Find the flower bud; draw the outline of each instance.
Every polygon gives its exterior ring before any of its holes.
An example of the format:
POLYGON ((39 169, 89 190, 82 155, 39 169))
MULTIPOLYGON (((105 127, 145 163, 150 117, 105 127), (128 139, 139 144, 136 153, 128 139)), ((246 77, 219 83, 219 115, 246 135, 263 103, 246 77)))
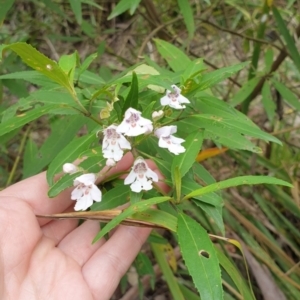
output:
POLYGON ((156 121, 160 119, 164 116, 164 112, 161 110, 157 111, 154 111, 152 114, 152 118, 155 122, 156 121))
POLYGON ((114 159, 110 158, 108 160, 107 158, 106 165, 106 166, 111 167, 115 166, 116 165, 116 161, 115 163, 114 159))
POLYGON ((63 166, 63 172, 68 174, 72 174, 77 172, 78 168, 74 164, 70 163, 65 163, 63 166))

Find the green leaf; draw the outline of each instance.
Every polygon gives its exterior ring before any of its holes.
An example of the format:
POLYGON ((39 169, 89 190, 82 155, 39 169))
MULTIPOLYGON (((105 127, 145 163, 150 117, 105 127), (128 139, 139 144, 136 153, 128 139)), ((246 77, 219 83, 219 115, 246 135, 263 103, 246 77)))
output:
POLYGON ((215 207, 213 206, 199 201, 194 198, 191 200, 206 213, 209 218, 209 219, 213 220, 213 223, 218 227, 223 237, 225 234, 225 228, 223 220, 222 211, 222 207, 218 206, 219 207, 215 207))
POLYGON ((187 215, 181 213, 178 217, 178 228, 177 232, 178 236, 178 240, 182 255, 189 272, 193 279, 193 281, 200 294, 201 299, 210 300, 218 300, 223 299, 223 295, 221 275, 218 258, 213 245, 207 233, 201 225, 187 215))
POLYGON ((154 243, 151 243, 151 249, 154 255, 155 259, 155 260, 158 264, 161 271, 162 271, 163 277, 167 284, 173 300, 184 300, 184 298, 180 290, 177 279, 174 275, 172 270, 170 266, 170 262, 167 256, 168 256, 168 252, 166 252, 166 247, 171 246, 168 244, 166 245, 154 243))
POLYGON ((56 62, 50 59, 28 44, 23 42, 20 42, 12 44, 3 46, 0 52, 0 62, 2 57, 2 51, 5 49, 9 49, 13 51, 20 56, 23 61, 30 67, 36 70, 68 90, 71 94, 75 94, 74 88, 68 77, 68 75, 60 68, 56 62))
POLYGON ((181 179, 182 177, 180 173, 179 166, 176 165, 174 171, 174 181, 176 193, 176 202, 178 203, 180 202, 181 194, 181 179))
POLYGON ((298 96, 297 96, 289 89, 283 84, 278 81, 274 79, 271 79, 272 82, 274 86, 275 87, 286 102, 287 103, 294 108, 299 111, 300 111, 300 102, 298 96))
POLYGON ((59 60, 59 65, 62 70, 67 74, 70 80, 70 82, 73 82, 75 71, 77 65, 78 59, 78 54, 76 50, 73 54, 69 55, 62 55, 59 60))
POLYGON ((68 162, 69 163, 73 163, 78 157, 79 159, 80 154, 85 150, 94 142, 98 139, 95 133, 91 133, 74 140, 59 153, 54 159, 49 166, 48 170, 47 171, 47 179, 48 183, 51 187, 54 181, 54 177, 57 173, 61 172, 63 164, 68 162))
POLYGON ((125 185, 121 184, 123 185, 119 185, 105 193, 102 197, 102 198, 101 202, 96 202, 91 206, 91 210, 95 211, 99 211, 112 209, 122 205, 128 202, 129 202, 129 198, 130 190, 129 186, 125 185))
POLYGON ((270 85, 267 81, 263 84, 261 95, 262 93, 262 103, 266 112, 267 115, 270 122, 273 123, 276 111, 276 105, 272 97, 270 86, 270 85))
POLYGON ((30 158, 26 159, 24 158, 24 170, 26 165, 27 166, 26 173, 25 169, 23 173, 23 178, 29 177, 38 173, 54 159, 58 152, 71 142, 75 135, 78 131, 84 124, 85 118, 81 116, 75 115, 77 116, 69 116, 65 118, 57 120, 52 124, 51 129, 51 133, 50 135, 43 144, 40 149, 36 151, 35 155, 30 158))
POLYGON ((59 107, 61 106, 57 105, 43 105, 45 106, 38 107, 24 113, 19 114, 15 116, 15 117, 5 121, 0 124, 0 136, 1 136, 22 126, 42 116, 59 107))
POLYGON ((87 69, 93 61, 97 58, 98 54, 99 53, 93 53, 91 54, 86 58, 82 64, 79 69, 79 77, 84 71, 88 70, 87 69))
POLYGON ((231 66, 222 68, 209 73, 203 75, 198 86, 196 90, 198 91, 205 90, 213 86, 229 77, 237 72, 242 69, 250 63, 248 62, 244 62, 231 66))
POLYGON ((29 136, 25 149, 23 159, 23 164, 22 179, 24 179, 30 176, 30 174, 37 174, 34 172, 35 166, 36 165, 32 163, 36 157, 38 150, 38 148, 35 142, 29 136))
POLYGON ((139 276, 140 277, 147 275, 150 277, 150 285, 152 289, 154 289, 155 281, 155 273, 151 262, 147 255, 143 254, 145 253, 140 252, 136 258, 134 262, 134 265, 136 269, 139 276))
POLYGON ((37 90, 36 92, 32 92, 29 97, 19 99, 19 101, 12 105, 3 113, 2 122, 4 122, 12 118, 16 118, 16 115, 25 113, 36 110, 39 107, 44 107, 45 105, 50 106, 48 105, 53 105, 53 112, 59 109, 69 110, 69 113, 73 113, 78 114, 79 112, 71 108, 77 106, 70 94, 65 91, 53 91, 37 90))
MULTIPOLYGON (((214 193, 208 193, 210 194, 196 196, 192 198, 199 200, 197 201, 203 202, 210 205, 219 207, 223 206, 223 201, 221 197, 218 194, 214 193)), ((187 195, 196 190, 203 188, 203 187, 194 181, 189 178, 185 177, 182 180, 182 194, 187 195)))
MULTIPOLYGON (((98 75, 87 70, 86 70, 81 73, 79 78, 79 82, 84 83, 86 83, 92 85, 96 85, 97 87, 101 84, 105 84, 105 81, 98 75)), ((75 70, 75 78, 78 78, 79 74, 79 71, 77 70, 75 70)))
POLYGON ((13 0, 2 0, 0 6, 1 4, 0 15, 0 23, 2 27, 2 24, 8 11, 10 10, 13 5, 15 1, 13 0))
POLYGON ((128 10, 129 10, 131 15, 133 15, 133 14, 137 8, 141 0, 121 0, 115 7, 109 16, 107 20, 110 20, 115 17, 123 13, 128 10))
POLYGON ((50 188, 48 191, 48 195, 51 199, 52 198, 56 196, 62 192, 64 190, 72 186, 73 186, 73 182, 75 178, 81 175, 79 172, 77 172, 73 174, 65 174, 58 179, 50 188))
POLYGON ((46 87, 50 89, 59 87, 59 85, 46 77, 46 76, 36 71, 19 71, 21 72, 16 72, 3 75, 0 76, 0 79, 20 79, 25 80, 33 84, 40 85, 38 86, 46 87))
POLYGON ((287 47, 288 50, 292 58, 294 63, 300 72, 300 55, 297 49, 297 47, 293 38, 289 32, 287 26, 281 16, 274 4, 272 7, 272 11, 277 24, 278 28, 286 43, 287 47))
POLYGON ((115 227, 122 221, 129 217, 135 213, 144 211, 154 205, 171 199, 170 197, 154 197, 156 198, 147 199, 147 201, 142 201, 133 205, 132 205, 127 208, 119 215, 113 219, 103 228, 101 230, 96 236, 93 241, 94 244, 96 242, 103 237, 110 231, 115 227))
POLYGON ((73 12, 75 16, 76 20, 79 25, 81 25, 82 21, 82 13, 81 0, 69 0, 70 5, 73 12))
POLYGON ((203 58, 199 58, 197 59, 189 62, 189 63, 186 67, 186 68, 182 76, 184 80, 185 81, 187 81, 189 79, 191 79, 196 76, 200 74, 199 73, 207 69, 203 62, 203 58))
POLYGON ((241 294, 243 299, 246 300, 255 300, 253 297, 249 288, 246 284, 244 280, 242 275, 240 274, 238 270, 228 258, 224 254, 218 247, 214 247, 217 254, 218 259, 221 265, 222 266, 233 281, 236 286, 241 294))
POLYGON ((122 114, 123 116, 125 112, 128 108, 132 107, 131 108, 137 109, 138 103, 139 90, 138 89, 138 81, 137 76, 135 72, 133 72, 132 75, 132 80, 130 90, 126 99, 123 106, 122 110, 122 114))
POLYGON ((254 146, 248 139, 238 132, 237 132, 230 127, 213 121, 214 120, 205 120, 207 121, 200 120, 196 120, 191 117, 184 120, 175 123, 177 126, 180 132, 188 133, 199 128, 205 128, 205 132, 204 135, 205 139, 209 139, 213 140, 216 144, 221 144, 231 149, 241 149, 259 153, 263 151, 258 147, 254 146))
MULTIPOLYGON (((164 211, 156 209, 149 208, 141 212, 134 213, 130 218, 132 219, 139 220, 147 222, 151 222, 156 224, 169 230, 175 232, 177 231, 177 218, 170 214, 164 211)), ((144 201, 148 201, 148 198, 147 200, 144 201)))
POLYGON ((230 187, 242 185, 246 185, 267 184, 281 185, 291 187, 293 185, 285 181, 275 178, 267 176, 240 176, 211 184, 207 186, 194 191, 190 193, 184 197, 184 200, 209 193, 213 192, 230 187))
POLYGON ((161 55, 167 62, 172 69, 176 72, 184 70, 188 64, 190 64, 191 61, 187 55, 185 54, 175 46, 170 43, 167 42, 159 39, 154 39, 158 51, 161 55))
POLYGON ((249 120, 247 124, 243 119, 236 117, 238 118, 232 118, 224 117, 224 118, 217 116, 206 114, 202 114, 200 115, 194 115, 190 117, 190 121, 194 118, 198 119, 197 120, 198 128, 205 127, 209 125, 215 125, 217 128, 218 123, 221 128, 223 127, 228 128, 229 132, 233 130, 245 135, 254 137, 262 139, 267 141, 271 141, 280 144, 282 143, 275 137, 263 131, 257 126, 249 120))
POLYGON ((232 99, 230 99, 229 104, 233 106, 236 106, 243 102, 252 92, 260 80, 260 78, 256 77, 255 77, 245 83, 239 91, 234 95, 232 99))
POLYGON ((183 145, 186 149, 186 151, 174 157, 171 168, 172 178, 172 180, 175 186, 175 179, 174 174, 177 167, 182 178, 186 173, 187 173, 194 163, 197 155, 201 148, 203 140, 203 131, 199 130, 193 132, 188 136, 183 144, 183 145))
POLYGON ((177 0, 179 7, 184 19, 185 24, 187 28, 189 36, 189 39, 192 39, 194 35, 195 29, 194 19, 193 15, 193 11, 191 6, 188 0, 177 0))

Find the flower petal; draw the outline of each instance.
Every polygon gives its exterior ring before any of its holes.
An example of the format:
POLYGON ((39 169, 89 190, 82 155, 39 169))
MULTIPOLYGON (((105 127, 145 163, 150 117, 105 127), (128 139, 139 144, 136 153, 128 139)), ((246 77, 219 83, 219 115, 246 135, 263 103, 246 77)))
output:
POLYGON ((116 131, 118 132, 116 133, 125 133, 130 129, 130 125, 127 123, 125 119, 124 119, 119 126, 118 126, 116 131))
POLYGON ((75 211, 81 210, 85 210, 90 207, 93 203, 93 201, 90 194, 89 193, 85 195, 78 200, 77 200, 76 204, 74 208, 75 211))
POLYGON ((131 171, 126 178, 125 177, 124 184, 127 185, 133 183, 136 179, 137 176, 136 175, 134 171, 135 170, 131 170, 131 171))
POLYGON ((75 177, 74 184, 75 186, 81 183, 85 184, 83 185, 88 185, 95 182, 96 181, 96 177, 95 174, 91 173, 87 174, 84 174, 76 178, 75 177))
POLYGON ((190 102, 187 98, 182 95, 179 95, 178 98, 178 102, 181 103, 190 103, 190 102))
POLYGON ((92 199, 93 200, 97 202, 100 202, 102 199, 102 193, 100 189, 95 185, 93 185, 90 191, 90 195, 92 199))
POLYGON ((142 188, 141 182, 140 181, 136 181, 130 185, 131 190, 137 193, 141 192, 142 188))
POLYGON ((182 146, 177 144, 172 144, 168 149, 170 152, 176 155, 180 155, 178 154, 183 153, 187 150, 182 146))
POLYGON ((146 172, 146 176, 147 178, 151 178, 153 180, 151 181, 158 182, 158 176, 154 171, 149 168, 148 168, 146 172))
POLYGON ((170 101, 170 98, 167 96, 165 96, 161 98, 160 101, 161 105, 164 106, 169 105, 170 101))
POLYGON ((143 180, 142 189, 145 190, 151 190, 153 188, 152 181, 150 180, 145 180, 144 182, 143 180))
POLYGON ((122 135, 120 135, 120 138, 118 140, 119 145, 121 149, 131 149, 131 145, 129 141, 122 135))
POLYGON ((83 193, 83 189, 79 187, 77 187, 72 191, 71 196, 71 198, 72 200, 76 200, 82 197, 83 193))

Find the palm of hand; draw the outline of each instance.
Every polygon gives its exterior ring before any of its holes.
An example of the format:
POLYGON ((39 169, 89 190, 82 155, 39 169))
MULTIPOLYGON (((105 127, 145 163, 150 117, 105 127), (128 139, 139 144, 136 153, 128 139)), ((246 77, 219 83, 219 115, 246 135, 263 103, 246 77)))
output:
MULTIPOLYGON (((55 299, 73 300, 80 299, 109 299, 116 288, 121 278, 131 264, 150 232, 150 229, 120 226, 107 242, 103 239, 92 245, 91 241, 99 230, 98 222, 88 221, 79 226, 77 220, 58 220, 52 221, 36 218, 34 214, 48 214, 71 210, 75 203, 70 200, 70 191, 65 191, 53 200, 45 197, 48 187, 43 173, 23 181, 4 190, 0 194, 0 261, 0 299, 28 299, 32 300, 55 299)), ((116 166, 114 172, 118 172, 128 169, 131 163, 128 158, 116 166)))

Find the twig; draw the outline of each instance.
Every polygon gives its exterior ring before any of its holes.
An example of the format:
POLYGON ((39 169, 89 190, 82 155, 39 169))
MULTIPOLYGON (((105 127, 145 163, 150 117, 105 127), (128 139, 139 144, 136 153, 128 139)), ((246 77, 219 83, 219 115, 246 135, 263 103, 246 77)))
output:
POLYGON ((267 41, 242 34, 230 29, 225 28, 220 26, 205 19, 195 17, 197 18, 194 19, 198 19, 202 21, 202 22, 210 25, 221 31, 227 32, 233 35, 235 35, 244 39, 245 39, 259 43, 269 45, 279 50, 279 51, 283 51, 285 49, 283 48, 282 48, 273 43, 267 41))
POLYGON ((31 129, 31 126, 29 125, 26 130, 24 134, 23 135, 19 148, 17 155, 14 162, 13 166, 6 183, 6 187, 10 185, 14 176, 18 165, 21 158, 21 153, 22 153, 25 146, 25 143, 27 139, 29 133, 31 129))

